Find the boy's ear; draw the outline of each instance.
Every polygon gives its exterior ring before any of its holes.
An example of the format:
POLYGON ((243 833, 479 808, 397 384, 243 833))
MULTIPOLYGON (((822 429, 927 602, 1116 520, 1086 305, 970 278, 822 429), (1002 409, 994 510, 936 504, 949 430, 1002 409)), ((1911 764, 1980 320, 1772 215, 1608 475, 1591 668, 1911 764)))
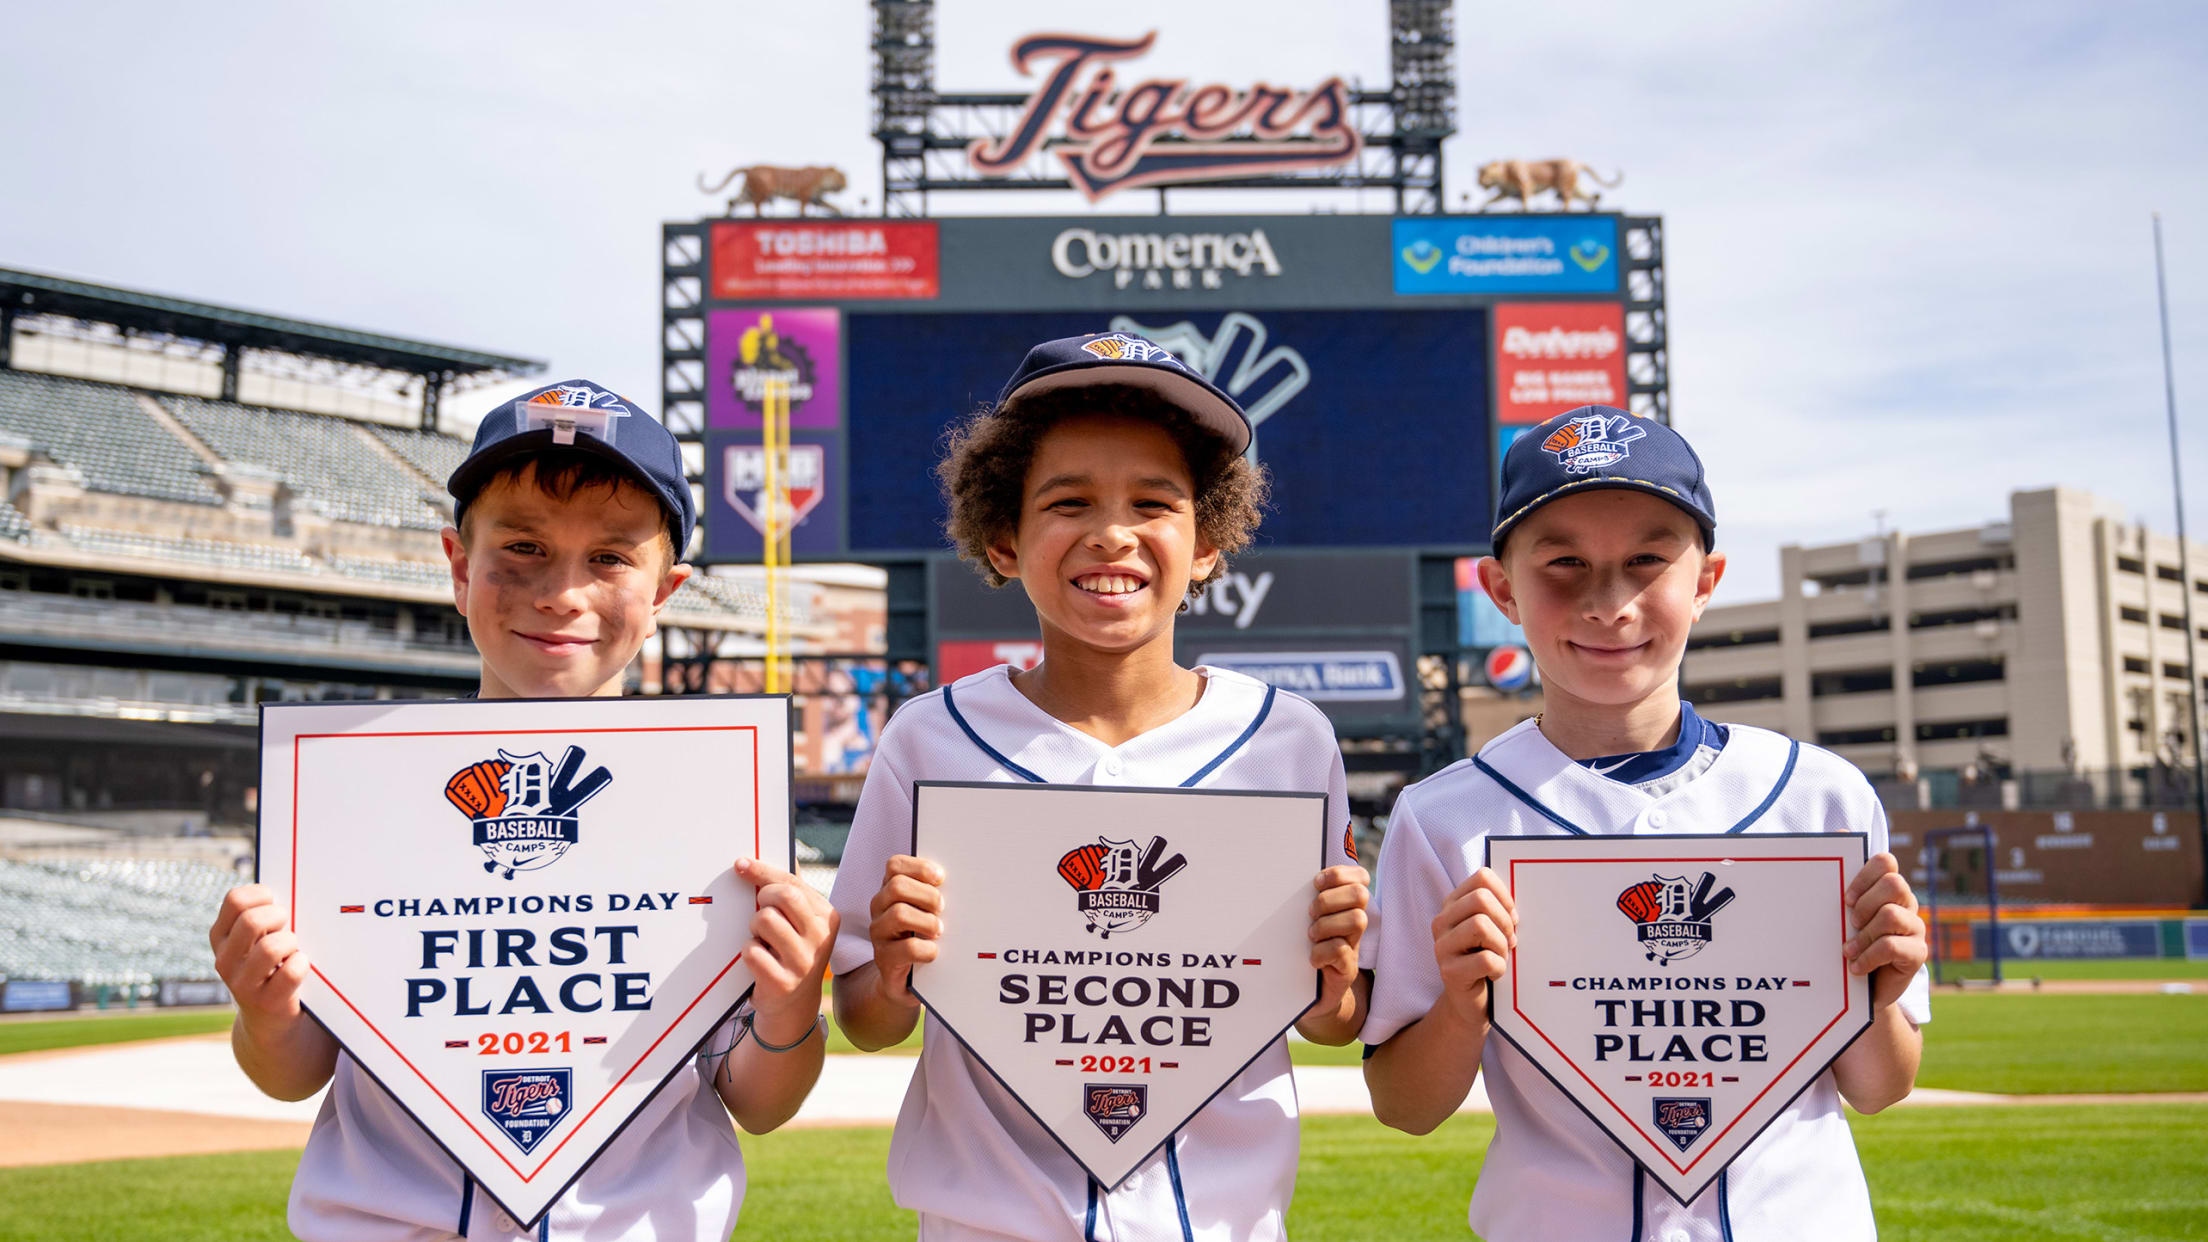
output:
MULTIPOLYGON (((1512 624, 1520 625, 1519 607, 1507 571, 1497 558, 1489 556, 1480 559, 1476 565, 1475 572, 1483 591, 1512 624)), ((1702 597, 1708 598, 1706 590, 1702 597)))
POLYGON ((1190 574, 1191 584, 1200 583, 1208 579, 1218 566, 1222 555, 1218 549, 1210 545, 1199 536, 1195 546, 1195 555, 1192 560, 1190 574))
POLYGON ((455 608, 462 614, 466 615, 470 568, 467 548, 459 531, 455 527, 447 525, 440 533, 442 548, 447 558, 451 575, 455 608))
POLYGON ((1694 620, 1699 621, 1713 594, 1715 587, 1724 574, 1727 564, 1725 555, 1714 551, 1705 552, 1697 582, 1694 613, 1694 620))
POLYGON ((1019 579, 1018 555, 1015 545, 1008 539, 991 540, 985 550, 990 564, 998 575, 1009 580, 1019 579))

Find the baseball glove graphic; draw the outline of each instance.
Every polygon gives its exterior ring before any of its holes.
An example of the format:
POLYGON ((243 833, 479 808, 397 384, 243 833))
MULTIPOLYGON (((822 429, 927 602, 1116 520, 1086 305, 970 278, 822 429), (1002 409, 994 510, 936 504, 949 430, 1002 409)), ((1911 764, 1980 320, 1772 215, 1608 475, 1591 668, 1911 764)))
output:
POLYGON ((1107 856, 1107 848, 1100 844, 1090 844, 1066 853, 1058 863, 1058 872, 1070 886, 1079 891, 1091 891, 1101 887, 1106 876, 1104 861, 1107 856))
POLYGON ((1654 880, 1648 880, 1632 885, 1619 894, 1617 905, 1619 910, 1638 923, 1646 923, 1656 920, 1664 910, 1661 897, 1663 885, 1654 880))
POLYGON ((512 765, 504 760, 486 760, 469 765, 453 775, 445 788, 445 796, 455 807, 472 819, 496 818, 505 808, 507 796, 503 781, 512 765))

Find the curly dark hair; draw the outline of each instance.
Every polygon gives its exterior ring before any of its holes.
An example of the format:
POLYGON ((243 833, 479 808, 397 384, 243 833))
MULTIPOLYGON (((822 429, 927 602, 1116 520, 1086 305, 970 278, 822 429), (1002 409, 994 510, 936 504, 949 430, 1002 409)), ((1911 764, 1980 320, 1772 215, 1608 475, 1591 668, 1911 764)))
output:
POLYGON ((1050 391, 975 411, 946 432, 944 454, 935 469, 949 505, 944 530, 962 559, 970 563, 993 588, 1009 582, 989 563, 987 549, 1018 531, 1026 476, 1042 437, 1057 421, 1072 415, 1113 415, 1157 422, 1177 441, 1194 483, 1195 524, 1200 540, 1222 554, 1210 576, 1189 586, 1190 601, 1226 572, 1228 556, 1248 546, 1262 517, 1270 486, 1263 468, 1234 452, 1214 433, 1198 424, 1191 415, 1148 389, 1128 385, 1107 384, 1050 391))

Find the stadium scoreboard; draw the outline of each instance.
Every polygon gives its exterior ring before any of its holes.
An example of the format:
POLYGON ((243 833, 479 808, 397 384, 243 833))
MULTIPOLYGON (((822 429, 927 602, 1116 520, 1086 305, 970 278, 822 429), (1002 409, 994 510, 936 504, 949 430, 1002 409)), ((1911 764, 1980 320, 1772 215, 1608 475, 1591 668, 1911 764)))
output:
POLYGON ((1034 620, 1016 593, 991 592, 950 557, 934 467, 952 423, 989 402, 1030 346, 1053 337, 1120 330, 1153 338, 1235 397, 1256 424, 1253 455, 1271 475, 1274 498, 1255 545, 1181 627, 1182 656, 1242 667, 1319 701, 1342 723, 1403 724, 1416 712, 1415 656, 1456 642, 1421 634, 1421 562, 1485 552, 1498 457, 1521 429, 1580 404, 1630 405, 1626 229, 1654 222, 1603 212, 1445 216, 1323 215, 980 217, 902 219, 722 218, 681 226, 703 239, 698 316, 703 322, 703 562, 758 563, 762 554, 765 394, 787 391, 793 559, 924 567, 928 649, 939 679, 1029 654, 1034 620))

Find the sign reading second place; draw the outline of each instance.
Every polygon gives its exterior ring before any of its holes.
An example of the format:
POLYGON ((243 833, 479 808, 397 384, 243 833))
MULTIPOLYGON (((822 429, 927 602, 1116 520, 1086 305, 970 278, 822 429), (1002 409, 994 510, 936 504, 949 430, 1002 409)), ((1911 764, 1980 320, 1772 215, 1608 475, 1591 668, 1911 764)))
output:
POLYGON ((1494 1026, 1676 1199, 1689 1203, 1870 1024, 1868 980, 1848 973, 1841 953, 1849 936, 1844 889, 1867 858, 1862 833, 1635 837, 1591 836, 1489 839, 1489 863, 1510 887, 1516 903, 1518 944, 1492 995, 1494 1026))
POLYGON ((937 961, 915 968, 912 987, 928 1008, 1102 1186, 1113 1189, 1294 1023, 1317 997, 1308 936, 1312 882, 1323 862, 1326 795, 922 781, 915 789, 914 853, 944 867, 945 928, 937 961))

